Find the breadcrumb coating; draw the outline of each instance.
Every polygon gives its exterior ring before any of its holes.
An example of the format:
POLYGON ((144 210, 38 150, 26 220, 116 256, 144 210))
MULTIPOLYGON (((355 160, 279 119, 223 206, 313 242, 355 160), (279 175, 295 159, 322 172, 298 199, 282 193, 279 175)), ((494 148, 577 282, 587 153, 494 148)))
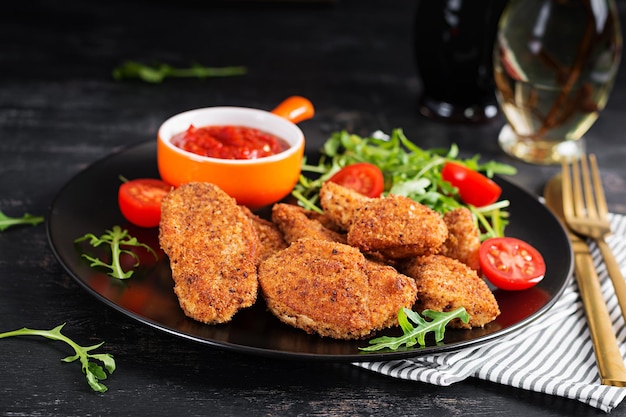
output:
POLYGON ((246 216, 250 219, 259 239, 260 247, 259 257, 262 261, 280 250, 285 249, 288 245, 284 238, 282 233, 276 225, 270 221, 260 217, 245 206, 240 206, 246 216))
POLYGON ((456 259, 466 264, 476 271, 480 273, 479 251, 481 243, 479 230, 471 212, 467 207, 460 207, 444 214, 443 218, 449 232, 448 238, 441 247, 440 254, 456 259))
POLYGON ((370 199, 356 214, 348 231, 347 238, 348 244, 356 247, 367 253, 379 253, 390 259, 399 259, 436 253, 447 238, 448 231, 441 215, 428 207, 403 196, 391 195, 387 197, 370 199))
POLYGON ((450 211, 443 216, 427 207, 408 198, 394 195, 378 198, 368 198, 337 184, 326 182, 320 193, 323 214, 291 204, 277 203, 271 209, 271 222, 242 206, 215 185, 204 183, 186 184, 170 192, 163 200, 159 238, 161 246, 170 259, 175 292, 185 315, 201 322, 212 324, 228 322, 241 309, 253 305, 261 293, 270 312, 283 322, 312 334, 338 339, 361 339, 379 330, 398 325, 397 312, 404 307, 420 312, 427 309, 445 312, 463 306, 471 317, 468 325, 454 319, 449 327, 467 328, 483 327, 501 314, 495 297, 478 273, 479 232, 470 211, 466 208, 450 211))
POLYGON ((501 314, 495 297, 483 279, 479 277, 475 271, 460 261, 441 255, 429 255, 415 258, 407 262, 400 270, 407 275, 415 279, 417 287, 417 301, 413 309, 419 312, 428 309, 444 312, 450 311, 463 306, 471 318, 467 324, 457 319, 450 322, 449 327, 464 328, 483 327, 501 314))
POLYGON ((397 311, 403 307, 411 308, 415 300, 416 286, 412 279, 397 272, 393 267, 368 261, 358 249, 341 243, 314 239, 300 239, 260 264, 259 279, 262 293, 271 312, 283 322, 307 332, 338 339, 360 339, 379 329, 397 325, 397 311))
POLYGON ((208 183, 189 183, 176 188, 165 196, 162 203, 162 215, 159 234, 160 245, 169 258, 174 282, 174 289, 182 309, 186 315, 198 321, 211 324, 229 322, 236 312, 255 303, 258 291, 257 271, 260 245, 259 238, 250 220, 233 199, 216 186, 208 183))
POLYGON ((350 189, 332 182, 325 182, 322 186, 319 193, 320 199, 320 204, 324 212, 331 220, 345 231, 349 230, 350 227, 359 210, 370 200, 370 198, 350 189))
POLYGON ((272 211, 272 220, 283 234, 285 240, 289 243, 296 241, 302 238, 314 238, 324 240, 335 241, 345 243, 346 239, 345 234, 328 228, 318 220, 319 216, 315 215, 314 212, 292 204, 278 203, 273 206, 272 211))

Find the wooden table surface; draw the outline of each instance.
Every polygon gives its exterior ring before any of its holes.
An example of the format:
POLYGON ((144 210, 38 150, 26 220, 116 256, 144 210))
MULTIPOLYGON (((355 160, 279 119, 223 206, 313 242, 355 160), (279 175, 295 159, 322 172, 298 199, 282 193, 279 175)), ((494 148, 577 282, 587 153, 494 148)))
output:
MULTIPOLYGON (((445 124, 420 116, 416 102, 421 86, 411 49, 415 1, 338 0, 324 3, 278 2, 273 4, 236 2, 119 0, 87 2, 69 0, 20 2, 0 13, 0 210, 8 215, 44 215, 64 184, 95 161, 133 144, 154 140, 160 123, 177 112, 204 106, 233 105, 270 109, 290 95, 305 95, 316 105, 316 117, 300 124, 307 138, 307 152, 314 152, 332 132, 344 129, 360 134, 400 128, 421 147, 446 147, 456 142, 464 153, 515 164, 520 172, 512 181, 535 194, 559 168, 533 166, 512 160, 499 151, 496 137, 504 122, 501 116, 484 125, 445 124), (127 59, 186 66, 195 62, 210 66, 246 65, 248 73, 242 77, 169 80, 157 85, 112 79, 112 69, 127 59)), ((61 416, 138 415, 155 416, 256 415, 260 416, 323 415, 343 416, 370 415, 591 416, 605 413, 577 402, 471 379, 446 387, 396 380, 356 368, 346 363, 291 361, 235 353, 191 342, 138 323, 96 300, 66 274, 49 248, 45 225, 12 228, 0 233, 0 331, 28 327, 46 329, 66 322, 65 332, 83 345, 106 341, 101 350, 115 355, 118 369, 106 382, 110 391, 99 395, 90 391, 76 363, 66 364, 59 360, 70 353, 65 345, 39 338, 11 338, 0 341, 0 414, 4 416, 61 416)), ((626 214, 625 171, 626 70, 621 71, 607 108, 587 135, 588 149, 599 156, 611 211, 626 214)), ((620 406, 611 414, 626 416, 626 407, 620 406)))

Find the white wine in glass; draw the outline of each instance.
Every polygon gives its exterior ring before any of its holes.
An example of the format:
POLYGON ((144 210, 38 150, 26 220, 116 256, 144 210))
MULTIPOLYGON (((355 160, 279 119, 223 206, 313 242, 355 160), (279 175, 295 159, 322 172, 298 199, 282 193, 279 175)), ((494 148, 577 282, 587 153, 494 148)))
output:
POLYGON ((511 0, 502 14, 494 49, 494 77, 499 105, 508 122, 500 132, 499 141, 504 152, 529 163, 549 164, 558 163, 563 155, 574 156, 584 152, 583 136, 594 123, 607 102, 621 59, 622 39, 617 11, 613 0, 511 0))

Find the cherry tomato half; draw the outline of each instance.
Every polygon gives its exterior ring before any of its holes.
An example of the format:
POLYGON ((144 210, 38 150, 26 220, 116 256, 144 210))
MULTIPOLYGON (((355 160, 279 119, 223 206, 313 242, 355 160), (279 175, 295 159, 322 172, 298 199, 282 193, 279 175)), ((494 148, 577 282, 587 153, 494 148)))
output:
POLYGON ((329 180, 330 181, 356 191, 366 196, 374 198, 380 196, 384 189, 384 177, 382 171, 374 164, 363 162, 348 165, 343 168, 333 175, 329 180))
POLYGON ((172 188, 172 186, 158 179, 135 179, 123 183, 119 188, 118 197, 118 203, 120 210, 125 218, 130 222, 138 226, 145 227, 155 227, 159 225, 161 214, 161 202, 163 198, 172 188))
POLYGON ((539 251, 527 242, 511 237, 496 237, 485 240, 481 245, 479 252, 480 265, 483 273, 490 282, 497 287, 504 290, 521 290, 529 288, 535 285, 543 279, 546 269, 545 262, 539 251))
POLYGON ((462 201, 468 204, 478 207, 489 205, 497 201, 502 191, 500 186, 490 179, 478 172, 457 163, 447 162, 442 169, 442 178, 450 183, 458 189, 462 201))

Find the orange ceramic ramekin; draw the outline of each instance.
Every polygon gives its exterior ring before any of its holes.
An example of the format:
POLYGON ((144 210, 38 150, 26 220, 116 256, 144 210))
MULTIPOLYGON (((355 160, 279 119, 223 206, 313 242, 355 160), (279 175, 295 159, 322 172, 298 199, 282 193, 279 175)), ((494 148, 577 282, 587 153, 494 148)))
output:
POLYGON ((177 114, 164 122, 159 129, 157 143, 157 160, 159 172, 164 181, 174 186, 190 182, 211 182, 236 199, 239 204, 255 209, 277 202, 290 193, 299 178, 304 151, 305 138, 302 131, 295 123, 313 117, 313 107, 307 99, 300 97, 289 97, 271 112, 257 109, 238 107, 213 107, 196 109, 177 114), (244 126, 265 131, 285 140, 289 145, 288 149, 280 153, 262 158, 242 160, 221 159, 203 156, 182 150, 169 142, 173 136, 186 130, 191 125, 201 127, 213 125, 229 125, 244 126))

